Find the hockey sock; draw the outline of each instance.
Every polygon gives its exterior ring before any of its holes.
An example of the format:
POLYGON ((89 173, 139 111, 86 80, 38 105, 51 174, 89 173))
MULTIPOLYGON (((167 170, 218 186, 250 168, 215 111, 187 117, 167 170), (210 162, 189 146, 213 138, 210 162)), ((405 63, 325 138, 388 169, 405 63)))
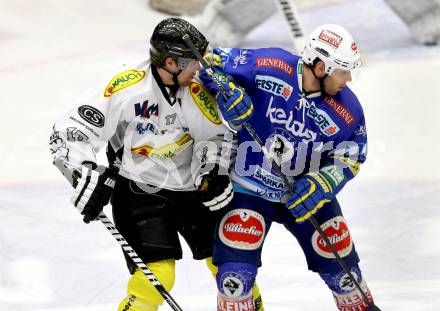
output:
MULTIPOLYGON (((337 306, 339 310, 345 310, 368 311, 369 307, 367 302, 363 300, 361 293, 358 290, 355 285, 344 271, 338 271, 340 272, 326 273, 320 273, 320 275, 332 292, 337 306)), ((364 279, 363 280, 360 268, 356 265, 350 269, 353 276, 359 283, 362 289, 370 301, 373 300, 369 289, 364 279)))
MULTIPOLYGON (((136 270, 129 280, 127 288, 127 297, 122 300, 118 308, 118 311, 157 311, 159 306, 163 303, 163 298, 141 270, 137 269, 136 270)), ((160 260, 162 261, 152 262, 147 264, 148 267, 162 284, 168 292, 172 289, 175 279, 175 260, 160 260)))
MULTIPOLYGON (((264 307, 261 295, 257 282, 254 282, 253 289, 252 287, 252 292, 254 303, 254 310, 257 311, 264 311, 264 307)), ((213 264, 212 261, 212 257, 210 257, 206 259, 206 263, 208 267, 212 273, 215 279, 218 271, 218 267, 213 264)))

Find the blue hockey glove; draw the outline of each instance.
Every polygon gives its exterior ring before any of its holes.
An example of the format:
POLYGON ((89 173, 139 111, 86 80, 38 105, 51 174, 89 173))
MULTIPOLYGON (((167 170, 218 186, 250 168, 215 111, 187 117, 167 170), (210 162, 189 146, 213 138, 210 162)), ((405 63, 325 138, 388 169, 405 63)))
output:
POLYGON ((217 103, 220 110, 224 119, 234 125, 238 126, 247 121, 251 118, 254 109, 253 104, 250 97, 246 94, 244 90, 236 86, 232 81, 227 84, 223 84, 230 97, 227 100, 220 92, 217 96, 217 103))
POLYGON ((309 217, 317 212, 324 204, 333 200, 335 196, 333 192, 333 187, 325 176, 321 173, 309 173, 293 183, 293 193, 286 203, 287 207, 295 218, 298 223, 306 221, 309 217))

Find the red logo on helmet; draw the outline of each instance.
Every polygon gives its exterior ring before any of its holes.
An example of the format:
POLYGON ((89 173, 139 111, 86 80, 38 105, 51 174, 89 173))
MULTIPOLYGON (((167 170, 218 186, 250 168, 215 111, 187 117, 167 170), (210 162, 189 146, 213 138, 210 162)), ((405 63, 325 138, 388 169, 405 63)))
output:
POLYGON ((357 51, 358 47, 357 49, 357 44, 353 41, 352 45, 351 43, 351 48, 353 51, 357 51))
POLYGON ((335 48, 338 48, 343 38, 337 34, 329 30, 327 30, 323 29, 319 36, 319 39, 327 43, 335 48))
POLYGON ((258 213, 254 211, 246 209, 237 209, 231 211, 224 216, 219 227, 219 236, 221 241, 226 245, 233 248, 249 250, 256 249, 262 245, 265 233, 265 223, 263 217, 258 213))
MULTIPOLYGON (((352 240, 345 219, 341 216, 337 216, 325 222, 321 227, 324 233, 328 238, 340 256, 343 257, 347 256, 351 252, 353 245, 352 240)), ((316 230, 312 236, 312 244, 313 248, 317 253, 323 257, 328 258, 335 258, 335 257, 326 243, 319 233, 316 230)))

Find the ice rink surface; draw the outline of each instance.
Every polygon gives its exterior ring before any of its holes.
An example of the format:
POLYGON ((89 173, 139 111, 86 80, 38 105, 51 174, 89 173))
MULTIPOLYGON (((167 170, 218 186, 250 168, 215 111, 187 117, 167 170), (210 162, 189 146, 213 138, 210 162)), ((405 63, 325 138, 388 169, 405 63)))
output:
MULTIPOLYGON (((154 27, 165 15, 149 10, 145 0, 61 0, 0 0, 0 103, 1 107, 0 138, 0 311, 114 311, 125 292, 128 276, 122 254, 117 244, 100 222, 84 225, 76 210, 69 203, 71 189, 51 164, 48 140, 53 122, 69 108, 77 97, 94 83, 103 79, 125 61, 146 56, 149 36, 154 27)), ((440 305, 440 172, 438 161, 440 146, 436 132, 440 131, 440 48, 419 46, 412 39, 406 27, 381 0, 352 0, 348 1, 321 1, 300 6, 301 17, 307 30, 326 22, 338 23, 348 28, 357 40, 366 61, 366 66, 358 83, 353 86, 364 108, 369 134, 369 158, 356 179, 346 186, 339 197, 361 260, 361 268, 378 305, 382 310, 417 311, 438 310, 440 305)), ((295 310, 299 311, 336 310, 331 295, 318 276, 308 271, 301 250, 294 239, 280 225, 273 225, 263 251, 263 266, 260 270, 258 279, 267 311, 295 310)), ((172 294, 184 310, 215 310, 216 286, 203 262, 194 262, 185 246, 185 258, 178 262, 176 284, 172 294)), ((292 50, 289 34, 282 18, 275 14, 245 38, 242 47, 280 46, 292 50)), ((162 310, 171 310, 165 303, 162 310)))

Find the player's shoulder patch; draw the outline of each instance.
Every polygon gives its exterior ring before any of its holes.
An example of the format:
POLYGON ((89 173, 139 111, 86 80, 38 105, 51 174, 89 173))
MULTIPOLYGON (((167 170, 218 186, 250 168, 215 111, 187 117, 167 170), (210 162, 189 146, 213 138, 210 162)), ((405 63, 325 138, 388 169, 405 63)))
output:
POLYGON ((121 90, 137 83, 141 81, 145 76, 145 71, 130 69, 119 73, 111 79, 106 88, 104 93, 104 97, 110 97, 115 93, 121 90))
POLYGON ((347 126, 352 126, 356 125, 359 116, 362 110, 359 102, 354 94, 350 91, 346 87, 337 94, 337 95, 332 97, 328 96, 324 98, 324 103, 332 110, 338 115, 339 115, 347 126))
POLYGON ((192 81, 189 86, 189 91, 194 101, 205 116, 208 119, 213 123, 218 125, 222 123, 219 114, 217 107, 216 100, 210 95, 208 90, 204 86, 198 82, 192 81))

